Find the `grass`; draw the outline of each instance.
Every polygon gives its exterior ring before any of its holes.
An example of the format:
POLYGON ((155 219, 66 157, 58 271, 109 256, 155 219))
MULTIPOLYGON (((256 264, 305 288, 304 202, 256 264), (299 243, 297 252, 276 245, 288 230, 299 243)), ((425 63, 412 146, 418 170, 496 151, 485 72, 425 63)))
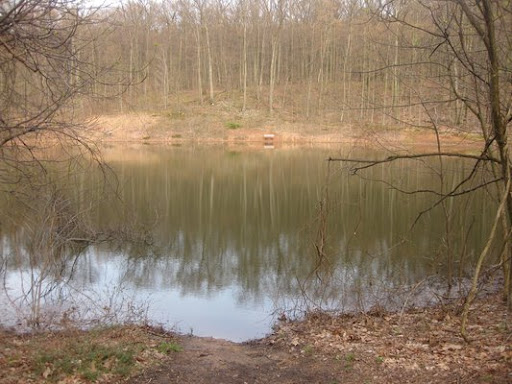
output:
POLYGON ((349 363, 353 362, 355 359, 355 354, 351 352, 350 352, 345 355, 345 361, 349 363))
POLYGON ((134 357, 145 348, 140 345, 127 345, 123 343, 116 345, 104 345, 90 340, 82 344, 78 344, 71 341, 65 344, 62 349, 41 350, 35 357, 34 366, 34 372, 37 378, 42 376, 51 382, 56 382, 67 376, 78 376, 89 381, 95 381, 102 375, 108 373, 113 374, 122 378, 129 376, 132 370, 134 363, 134 357))
POLYGON ((304 354, 309 356, 313 355, 314 351, 314 347, 312 345, 308 344, 309 345, 306 345, 303 349, 304 354))
POLYGON ((225 124, 227 128, 233 130, 241 128, 242 125, 240 123, 229 121, 230 122, 226 122, 225 124))
POLYGON ((155 365, 166 359, 166 355, 182 348, 163 331, 150 328, 125 326, 100 328, 87 331, 72 330, 50 333, 33 334, 29 337, 0 331, 0 382, 14 383, 19 382, 45 383, 74 382, 86 383, 93 382, 122 382, 147 367, 155 365))
POLYGON ((344 369, 347 371, 351 370, 353 368, 353 364, 356 359, 356 357, 354 353, 350 352, 346 354, 344 358, 345 362, 344 363, 344 369))
POLYGON ((180 352, 182 351, 182 347, 178 344, 173 342, 162 342, 157 346, 157 350, 162 353, 166 354, 170 354, 172 352, 180 352))

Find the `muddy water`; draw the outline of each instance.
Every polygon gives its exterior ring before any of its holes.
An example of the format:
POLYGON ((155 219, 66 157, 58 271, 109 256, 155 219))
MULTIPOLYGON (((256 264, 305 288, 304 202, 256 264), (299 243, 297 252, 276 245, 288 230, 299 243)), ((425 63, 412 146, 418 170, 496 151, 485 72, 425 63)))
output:
POLYGON ((4 324, 21 326, 36 309, 42 322, 89 321, 139 321, 143 319, 188 333, 240 341, 265 335, 277 315, 293 316, 307 309, 369 310, 374 307, 398 308, 410 304, 425 304, 443 290, 447 279, 454 282, 451 294, 457 289, 457 282, 463 281, 481 248, 493 214, 494 204, 480 192, 432 207, 439 197, 431 193, 408 194, 398 191, 428 190, 448 191, 469 172, 472 163, 450 160, 443 163, 444 175, 439 178, 437 161, 402 161, 351 174, 348 163, 327 163, 328 156, 383 157, 383 153, 345 148, 252 149, 217 147, 124 147, 104 148, 104 157, 116 174, 116 189, 105 188, 100 172, 82 172, 66 185, 66 194, 93 230, 111 234, 116 240, 68 249, 57 271, 39 258, 30 257, 30 232, 20 219, 2 221, 2 276, 5 282, 1 298, 4 324))

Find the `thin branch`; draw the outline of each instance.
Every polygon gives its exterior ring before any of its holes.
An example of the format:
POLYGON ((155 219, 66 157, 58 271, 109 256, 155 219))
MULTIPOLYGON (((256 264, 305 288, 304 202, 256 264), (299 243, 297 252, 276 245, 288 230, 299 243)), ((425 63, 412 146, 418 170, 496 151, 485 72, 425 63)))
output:
POLYGON ((453 190, 447 193, 443 193, 430 189, 419 189, 411 191, 401 189, 391 183, 384 180, 378 180, 378 181, 391 188, 401 193, 408 195, 412 195, 424 193, 426 194, 430 194, 441 197, 456 197, 464 195, 475 191, 488 186, 494 184, 503 180, 503 178, 497 178, 492 180, 484 182, 476 186, 457 192, 453 190))
POLYGON ((361 170, 365 169, 370 168, 379 164, 388 163, 398 160, 405 159, 415 159, 431 157, 453 157, 458 158, 471 159, 479 161, 488 161, 496 163, 500 163, 499 160, 489 155, 479 155, 481 156, 467 154, 443 152, 432 152, 434 153, 429 153, 406 155, 396 155, 390 156, 384 159, 378 160, 357 159, 349 158, 334 158, 330 157, 326 160, 331 161, 338 161, 342 162, 353 163, 365 164, 367 165, 352 168, 353 175, 354 174, 361 170))

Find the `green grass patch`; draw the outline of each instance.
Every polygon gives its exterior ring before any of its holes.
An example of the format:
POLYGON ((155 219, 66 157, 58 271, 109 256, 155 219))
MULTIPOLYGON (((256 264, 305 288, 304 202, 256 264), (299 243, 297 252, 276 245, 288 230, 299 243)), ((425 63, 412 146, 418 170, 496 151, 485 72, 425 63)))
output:
POLYGON ((346 371, 348 371, 352 369, 353 367, 353 363, 355 362, 356 358, 355 354, 351 352, 348 352, 344 357, 344 364, 343 366, 346 371))
POLYGON ((242 125, 240 123, 236 122, 235 122, 229 121, 231 122, 226 122, 225 125, 228 129, 235 130, 241 128, 242 125))
POLYGON ((350 363, 354 361, 355 361, 355 354, 351 352, 345 355, 345 361, 350 363))
POLYGON ((180 352, 184 349, 178 344, 173 342, 162 342, 157 346, 157 350, 162 353, 166 354, 170 354, 172 352, 180 352))
POLYGON ((314 351, 314 347, 312 345, 308 344, 309 345, 306 345, 303 349, 304 354, 309 356, 312 355, 313 355, 314 351))
POLYGON ((139 345, 105 345, 92 341, 81 343, 69 343, 62 348, 57 350, 53 349, 50 351, 41 351, 36 355, 35 362, 34 372, 37 377, 42 377, 51 382, 56 382, 68 376, 78 376, 88 381, 95 382, 101 376, 107 373, 122 377, 128 377, 132 369, 135 362, 135 355, 143 348, 139 345))

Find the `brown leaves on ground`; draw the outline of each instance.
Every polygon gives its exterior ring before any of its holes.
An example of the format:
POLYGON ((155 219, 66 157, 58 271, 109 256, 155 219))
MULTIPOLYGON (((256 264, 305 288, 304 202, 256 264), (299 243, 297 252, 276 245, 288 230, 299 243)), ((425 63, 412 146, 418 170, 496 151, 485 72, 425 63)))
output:
POLYGON ((240 345, 218 340, 183 337, 180 342, 185 349, 171 361, 155 370, 150 370, 133 380, 131 384, 156 383, 204 384, 213 383, 236 384, 284 383, 321 383, 325 384, 360 383, 512 383, 512 328, 510 322, 510 315, 499 298, 495 297, 476 303, 472 309, 469 330, 472 341, 468 345, 459 334, 460 320, 456 314, 459 308, 455 305, 442 308, 429 308, 401 313, 376 312, 368 314, 333 316, 323 313, 310 314, 303 322, 281 322, 276 328, 274 334, 264 339, 240 345))
MULTIPOLYGON (((471 340, 469 344, 464 341, 460 334, 460 318, 454 314, 458 309, 455 305, 448 308, 428 308, 402 313, 375 313, 353 316, 331 316, 324 314, 310 314, 305 321, 298 323, 281 323, 275 334, 268 339, 270 343, 288 348, 292 355, 303 356, 308 354, 320 356, 327 361, 334 359, 345 365, 347 371, 355 371, 368 382, 441 383, 455 382, 460 383, 512 383, 512 334, 511 315, 498 297, 476 303, 472 308, 468 330, 471 340)), ((339 382, 348 382, 341 377, 339 382)))

